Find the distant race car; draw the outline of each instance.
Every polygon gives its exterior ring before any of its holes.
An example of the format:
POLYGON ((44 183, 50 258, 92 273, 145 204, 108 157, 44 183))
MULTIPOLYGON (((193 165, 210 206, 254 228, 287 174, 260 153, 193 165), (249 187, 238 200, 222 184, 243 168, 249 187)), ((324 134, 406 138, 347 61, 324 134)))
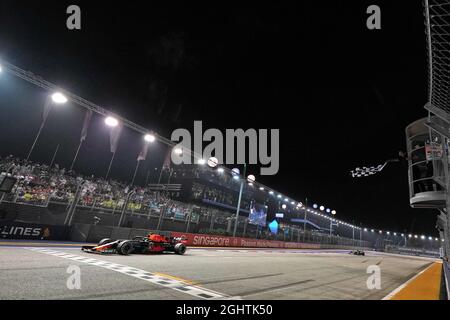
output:
POLYGON ((83 246, 81 250, 88 253, 109 254, 116 254, 127 255, 131 253, 144 254, 169 252, 173 252, 182 256, 186 251, 186 239, 181 237, 168 237, 157 234, 149 234, 146 236, 137 236, 130 240, 121 239, 115 240, 108 238, 102 239, 97 246, 83 246))
POLYGON ((358 255, 365 256, 365 252, 361 250, 353 250, 348 254, 358 255))

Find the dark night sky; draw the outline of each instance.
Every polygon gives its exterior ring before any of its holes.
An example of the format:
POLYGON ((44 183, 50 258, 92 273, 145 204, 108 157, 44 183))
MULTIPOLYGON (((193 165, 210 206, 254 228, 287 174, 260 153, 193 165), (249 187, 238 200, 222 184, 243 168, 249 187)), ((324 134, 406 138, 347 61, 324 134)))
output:
MULTIPOLYGON (((191 128, 194 120, 203 120, 205 128, 279 128, 281 137, 280 170, 276 176, 257 176, 258 180, 299 201, 306 196, 313 202, 322 203, 337 210, 340 219, 358 222, 371 227, 394 231, 435 234, 435 211, 410 209, 408 199, 407 167, 393 164, 380 174, 366 179, 352 179, 347 172, 355 166, 376 165, 405 149, 404 129, 408 123, 426 115, 423 107, 427 98, 427 69, 425 28, 421 1, 343 1, 251 2, 247 4, 226 2, 145 4, 141 2, 79 1, 15 1, 1 0, 0 5, 0 57, 145 126, 168 136, 173 129, 181 127, 191 128), (65 26, 67 16, 64 9, 71 4, 78 4, 82 10, 82 31, 68 31, 65 26), (382 30, 371 31, 366 28, 366 7, 378 3, 382 12, 382 30)), ((17 153, 24 152, 38 126, 39 107, 42 94, 17 79, 1 80, 0 106, 35 115, 12 122, 2 115, 0 141, 17 153)), ((43 142, 35 158, 48 159, 57 143, 64 141, 68 155, 76 144, 82 114, 67 110, 63 114, 74 120, 65 124, 66 133, 54 135, 47 131, 48 144, 43 142)), ((93 142, 85 148, 90 157, 82 159, 85 170, 105 167, 108 154, 106 143, 103 152, 93 142)), ((116 173, 131 171, 139 146, 123 146, 116 173)), ((107 136, 98 130, 94 133, 105 141, 107 136)), ((68 163, 69 155, 59 161, 68 163)))

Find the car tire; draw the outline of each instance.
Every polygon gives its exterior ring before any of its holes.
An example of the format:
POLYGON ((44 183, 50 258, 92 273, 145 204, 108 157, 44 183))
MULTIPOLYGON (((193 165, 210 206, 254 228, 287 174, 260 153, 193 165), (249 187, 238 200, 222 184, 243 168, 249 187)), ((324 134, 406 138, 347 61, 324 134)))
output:
POLYGON ((117 247, 117 253, 121 254, 122 255, 127 255, 133 251, 133 246, 131 241, 126 240, 121 242, 120 242, 117 247))
POLYGON ((108 243, 112 242, 113 240, 109 238, 103 238, 105 239, 101 239, 98 244, 100 246, 105 244, 108 243))
POLYGON ((179 243, 177 244, 176 244, 174 248, 174 252, 177 254, 182 255, 186 252, 186 247, 183 243, 179 243))

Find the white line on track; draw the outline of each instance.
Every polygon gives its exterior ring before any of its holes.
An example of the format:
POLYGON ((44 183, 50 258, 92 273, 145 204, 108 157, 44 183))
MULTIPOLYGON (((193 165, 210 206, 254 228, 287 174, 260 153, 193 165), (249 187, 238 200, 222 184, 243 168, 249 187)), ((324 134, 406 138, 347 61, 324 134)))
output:
POLYGON ((231 297, 225 294, 194 285, 184 281, 176 279, 175 277, 167 277, 163 275, 124 265, 114 263, 107 261, 85 257, 45 248, 35 247, 24 247, 24 249, 46 254, 62 258, 73 260, 100 267, 117 272, 157 285, 172 289, 199 298, 208 300, 227 299, 240 299, 240 297, 231 297))

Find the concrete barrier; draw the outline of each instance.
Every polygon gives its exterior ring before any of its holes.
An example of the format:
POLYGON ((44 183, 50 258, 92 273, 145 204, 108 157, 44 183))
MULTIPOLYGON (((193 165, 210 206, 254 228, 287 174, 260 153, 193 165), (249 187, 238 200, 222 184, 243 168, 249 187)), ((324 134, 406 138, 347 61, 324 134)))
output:
POLYGON ((110 237, 112 239, 129 239, 130 237, 130 233, 131 229, 127 228, 122 228, 114 227, 112 231, 110 237))
POLYGON ((96 226, 92 226, 90 229, 89 234, 87 240, 87 242, 99 242, 101 239, 106 238, 110 238, 112 233, 113 227, 96 226))
POLYGON ((447 300, 450 300, 450 265, 448 262, 444 262, 443 265, 444 277, 446 289, 447 296, 447 300))
POLYGON ((87 241, 91 227, 91 225, 83 224, 75 224, 71 227, 69 235, 69 240, 77 242, 87 242, 87 241))
POLYGON ((148 234, 150 230, 146 229, 130 229, 130 233, 129 237, 130 239, 136 236, 146 236, 148 234))

